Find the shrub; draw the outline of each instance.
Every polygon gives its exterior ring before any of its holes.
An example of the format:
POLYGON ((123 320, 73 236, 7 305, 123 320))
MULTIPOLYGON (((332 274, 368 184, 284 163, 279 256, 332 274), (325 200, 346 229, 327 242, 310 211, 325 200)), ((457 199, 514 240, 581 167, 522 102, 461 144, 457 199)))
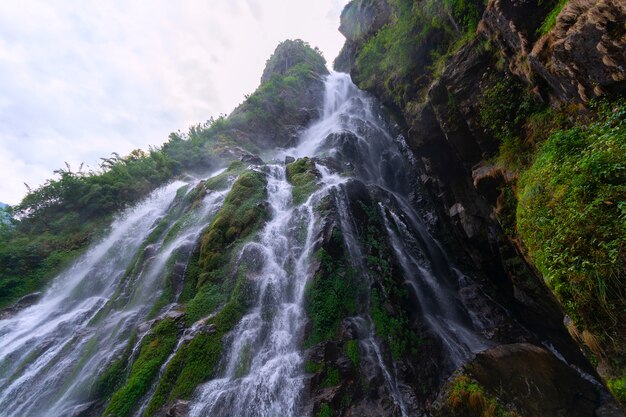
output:
POLYGON ((587 330, 589 340, 598 340, 600 350, 593 342, 589 349, 602 352, 618 352, 612 359, 618 367, 624 366, 626 293, 624 293, 626 253, 626 101, 603 103, 597 107, 599 116, 593 123, 555 132, 540 146, 532 165, 520 178, 517 217, 518 232, 529 254, 577 327, 587 330))

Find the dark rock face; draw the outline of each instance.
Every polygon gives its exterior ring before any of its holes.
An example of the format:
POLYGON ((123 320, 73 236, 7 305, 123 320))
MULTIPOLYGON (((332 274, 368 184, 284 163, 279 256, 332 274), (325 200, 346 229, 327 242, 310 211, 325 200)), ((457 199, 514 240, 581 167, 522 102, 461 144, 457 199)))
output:
POLYGON ((349 3, 342 12, 339 30, 350 42, 362 42, 366 37, 370 36, 387 23, 390 15, 390 8, 385 0, 360 0, 349 3))
MULTIPOLYGON (((496 212, 503 203, 502 187, 512 181, 512 174, 505 169, 492 166, 487 162, 497 154, 501 142, 480 125, 481 100, 495 81, 507 77, 516 77, 532 87, 537 96, 549 101, 584 101, 608 92, 624 93, 625 89, 626 47, 624 3, 619 1, 571 1, 558 18, 556 26, 544 36, 539 36, 539 28, 558 1, 491 0, 478 27, 478 37, 465 45, 448 60, 444 74, 429 87, 425 98, 409 97, 397 115, 405 126, 405 139, 416 158, 418 174, 422 183, 432 196, 440 227, 458 249, 459 258, 467 257, 473 267, 483 276, 483 280, 459 290, 463 303, 481 316, 490 318, 494 324, 486 333, 497 346, 475 357, 471 364, 472 376, 494 395, 515 406, 513 410, 523 416, 566 416, 623 415, 603 387, 586 381, 575 369, 597 378, 597 374, 564 328, 562 310, 541 278, 504 233, 496 218, 496 212), (495 63, 493 50, 487 51, 480 45, 487 39, 496 45, 505 65, 495 63), (499 312, 480 298, 486 294, 506 309, 506 313, 499 312), (548 340, 570 366, 539 345, 548 340)), ((354 30, 364 22, 378 22, 369 8, 364 16, 351 23, 341 21, 347 40, 334 66, 338 70, 350 72, 358 83, 358 70, 355 66, 356 57, 372 32, 354 30)), ((403 380, 421 379, 425 390, 438 391, 439 381, 424 382, 438 372, 446 372, 440 368, 425 369, 426 357, 412 358, 411 372, 400 373, 403 380)), ((355 1, 348 6, 341 19, 348 19, 366 3, 355 1)), ((382 101, 388 103, 388 94, 377 86, 369 90, 382 101)), ((419 400, 427 409, 432 398, 427 394, 419 400)), ((458 415, 448 408, 435 415, 441 416, 458 415)), ((420 79, 422 73, 415 73, 412 78, 420 79)))
POLYGON ((514 403, 523 415, 580 416, 592 416, 598 400, 593 384, 583 379, 573 370, 544 348, 528 344, 515 344, 513 345, 502 345, 479 354, 468 367, 472 376, 482 385, 494 392, 504 386, 508 387, 499 396, 504 403, 514 403))
POLYGON ((458 373, 453 376, 448 384, 442 391, 433 406, 434 416, 463 415, 471 415, 450 400, 455 383, 460 374, 467 376, 485 392, 481 395, 498 399, 502 407, 523 417, 542 416, 582 417, 600 415, 604 413, 620 412, 612 405, 599 410, 599 405, 602 401, 593 383, 583 378, 574 370, 561 361, 545 348, 526 343, 497 346, 479 354, 458 373))
POLYGON ((619 1, 572 0, 566 5, 554 29, 535 44, 529 57, 533 69, 542 77, 561 100, 573 99, 583 102, 606 93, 623 94, 626 90, 626 3, 619 1))
POLYGON ((348 4, 342 12, 339 31, 346 37, 347 41, 335 61, 335 68, 339 71, 349 72, 350 67, 353 65, 357 50, 367 38, 375 33, 389 21, 391 12, 390 7, 386 0, 356 0, 348 4))

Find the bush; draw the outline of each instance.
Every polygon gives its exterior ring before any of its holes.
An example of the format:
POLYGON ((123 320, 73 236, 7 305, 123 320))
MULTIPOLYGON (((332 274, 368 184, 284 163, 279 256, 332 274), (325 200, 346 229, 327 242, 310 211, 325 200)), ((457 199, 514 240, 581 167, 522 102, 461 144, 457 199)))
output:
POLYGON ((588 346, 597 355, 603 356, 609 353, 616 353, 612 359, 617 368, 624 366, 626 319, 625 267, 626 261, 626 101, 603 103, 597 106, 598 119, 587 127, 583 125, 553 133, 539 149, 532 165, 520 178, 517 217, 518 232, 529 254, 567 312, 577 326, 588 331, 588 340, 598 339, 600 348, 588 346))

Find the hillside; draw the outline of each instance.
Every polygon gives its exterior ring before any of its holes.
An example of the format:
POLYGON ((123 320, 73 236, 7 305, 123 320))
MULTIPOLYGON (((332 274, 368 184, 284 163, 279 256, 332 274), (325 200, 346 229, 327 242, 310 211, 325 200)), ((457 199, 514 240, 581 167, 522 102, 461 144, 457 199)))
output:
POLYGON ((626 230, 626 25, 626 7, 619 1, 406 0, 352 0, 342 13, 340 30, 347 40, 330 73, 320 51, 299 40, 282 41, 268 60, 257 89, 228 116, 191 127, 187 133, 172 133, 161 147, 106 159, 98 172, 71 171, 69 165, 11 209, 11 225, 0 225, 0 416, 158 416, 162 417, 373 416, 541 416, 596 417, 623 416, 626 399, 626 345, 624 277, 626 230))

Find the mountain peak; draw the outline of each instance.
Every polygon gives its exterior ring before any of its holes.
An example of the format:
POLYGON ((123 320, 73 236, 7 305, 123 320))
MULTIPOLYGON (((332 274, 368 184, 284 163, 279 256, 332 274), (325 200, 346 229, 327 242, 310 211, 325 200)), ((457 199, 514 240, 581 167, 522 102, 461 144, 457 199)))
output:
POLYGON ((270 80, 273 75, 284 75, 290 70, 300 64, 306 64, 320 75, 325 75, 329 73, 326 67, 326 61, 318 48, 313 48, 307 42, 298 39, 294 40, 285 40, 278 45, 270 58, 266 61, 266 65, 261 78, 261 85, 270 80))

